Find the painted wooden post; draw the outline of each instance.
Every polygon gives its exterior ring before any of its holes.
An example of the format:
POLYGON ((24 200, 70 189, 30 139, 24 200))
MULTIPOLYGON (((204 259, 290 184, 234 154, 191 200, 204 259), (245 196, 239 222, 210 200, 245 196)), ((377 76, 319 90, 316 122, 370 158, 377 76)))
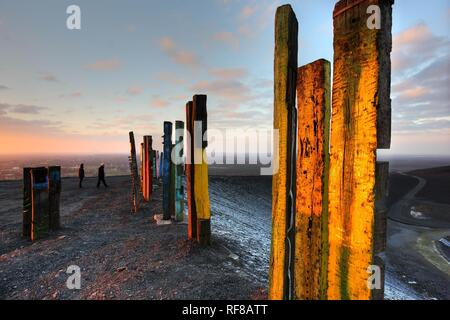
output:
POLYGON ((141 192, 144 196, 145 191, 144 180, 144 162, 145 164, 144 155, 144 144, 143 141, 140 145, 140 182, 141 192))
POLYGON ((61 166, 50 166, 48 169, 49 196, 49 222, 50 230, 56 230, 60 228, 60 209, 61 187, 61 166))
POLYGON ((134 133, 129 131, 130 149, 130 154, 129 161, 131 176, 131 180, 132 186, 130 202, 131 206, 131 212, 136 213, 139 209, 139 201, 140 203, 139 194, 139 190, 140 180, 138 172, 138 168, 137 164, 135 144, 134 133))
POLYGON ((194 131, 193 126, 194 122, 193 113, 193 102, 189 101, 186 105, 186 170, 186 186, 187 192, 188 214, 188 239, 197 239, 197 216, 195 204, 194 193, 194 163, 193 159, 194 151, 194 131))
POLYGON ((184 121, 176 121, 175 126, 176 130, 175 139, 176 147, 175 154, 177 159, 177 163, 175 169, 175 220, 179 222, 184 221, 184 199, 183 176, 183 162, 184 128, 184 121))
POLYGON ((374 265, 379 267, 381 272, 380 282, 381 286, 379 289, 374 289, 372 293, 372 298, 375 300, 384 300, 385 276, 385 264, 383 258, 386 249, 387 233, 387 217, 388 213, 387 200, 389 189, 389 162, 376 162, 376 179, 375 200, 374 245, 374 265))
POLYGON ((170 192, 171 170, 171 158, 172 136, 172 123, 165 120, 164 125, 164 134, 163 138, 164 144, 163 175, 163 220, 171 220, 170 203, 170 192))
POLYGON ((157 178, 157 160, 158 162, 157 152, 156 150, 152 150, 152 178, 157 178))
POLYGON ((298 37, 298 24, 295 14, 290 5, 283 5, 277 9, 275 20, 275 47, 274 70, 274 129, 278 131, 279 141, 274 141, 274 160, 278 165, 278 172, 274 172, 272 184, 273 193, 272 204, 272 236, 269 278, 269 299, 287 299, 292 298, 293 282, 293 270, 292 266, 294 249, 294 205, 295 185, 293 181, 295 174, 295 134, 296 108, 295 104, 297 71, 298 37))
POLYGON ((329 137, 331 106, 331 94, 330 81, 331 73, 330 62, 325 60, 319 60, 298 69, 297 89, 298 109, 298 140, 296 180, 296 213, 295 220, 296 228, 295 251, 295 293, 294 298, 300 300, 315 300, 326 299, 326 291, 328 227, 328 196, 329 142, 329 137))
POLYGON ((22 236, 30 240, 31 234, 32 209, 33 204, 32 199, 32 191, 31 172, 32 168, 23 168, 23 219, 22 232, 22 236))
POLYGON ((193 155, 194 157, 194 196, 197 219, 197 240, 199 244, 206 245, 210 244, 211 233, 210 218, 210 206, 208 184, 208 168, 206 156, 207 139, 206 135, 207 129, 207 95, 194 95, 193 100, 193 112, 192 117, 194 121, 193 133, 194 151, 193 155))
POLYGON ((36 240, 48 235, 49 227, 49 197, 48 174, 48 169, 43 167, 33 168, 31 170, 32 199, 32 206, 31 229, 30 235, 32 241, 36 240))
POLYGON ((159 166, 159 178, 162 178, 163 176, 164 160, 163 162, 164 156, 164 152, 162 152, 160 153, 159 166))
POLYGON ((150 201, 152 192, 152 165, 153 160, 152 153, 152 136, 144 136, 143 149, 143 154, 142 158, 143 164, 142 174, 143 194, 144 201, 150 201))
POLYGON ((175 172, 175 167, 176 167, 172 157, 173 155, 173 150, 176 144, 172 144, 171 147, 170 152, 171 156, 170 169, 170 182, 169 203, 169 209, 171 217, 175 217, 175 179, 176 181, 175 172))
POLYGON ((354 299, 363 300, 375 298, 376 294, 368 285, 368 268, 376 263, 375 246, 377 235, 375 231, 376 217, 376 149, 390 147, 390 64, 392 16, 392 0, 342 0, 336 4, 334 12, 334 63, 331 138, 329 188, 329 228, 328 299, 354 299), (367 13, 369 5, 377 5, 381 10, 381 29, 369 29, 367 22, 370 17, 367 13))

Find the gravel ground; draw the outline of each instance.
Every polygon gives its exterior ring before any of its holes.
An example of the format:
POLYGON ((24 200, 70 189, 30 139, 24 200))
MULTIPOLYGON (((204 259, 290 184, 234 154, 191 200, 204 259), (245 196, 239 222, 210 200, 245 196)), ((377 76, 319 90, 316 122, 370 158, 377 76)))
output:
POLYGON ((129 197, 130 181, 128 177, 110 177, 107 181, 111 187, 96 189, 94 179, 87 179, 82 190, 77 189, 77 179, 70 178, 64 179, 61 206, 61 219, 63 228, 46 238, 33 243, 21 238, 21 210, 22 194, 20 181, 0 182, 0 231, 1 235, 0 254, 0 299, 264 299, 266 295, 264 279, 258 281, 242 267, 241 261, 233 257, 222 238, 213 236, 211 247, 201 247, 187 240, 187 224, 176 224, 157 226, 151 217, 161 212, 161 187, 156 188, 153 200, 142 208, 138 214, 132 215, 129 209, 129 197), (71 290, 66 287, 68 275, 66 271, 69 265, 78 265, 81 270, 81 290, 71 290))

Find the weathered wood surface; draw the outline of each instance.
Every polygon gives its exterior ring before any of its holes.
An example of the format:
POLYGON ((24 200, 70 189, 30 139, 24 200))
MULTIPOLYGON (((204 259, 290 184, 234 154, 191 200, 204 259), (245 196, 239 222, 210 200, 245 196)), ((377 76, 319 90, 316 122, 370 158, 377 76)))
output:
MULTIPOLYGON (((197 126, 201 124, 201 129, 194 130, 194 178, 194 187, 193 189, 195 204, 197 219, 210 220, 210 205, 208 185, 208 168, 206 154, 207 141, 205 133, 207 129, 207 95, 194 95, 193 100, 193 119, 197 126), (201 135, 201 137, 197 137, 197 135, 201 135)), ((208 228, 197 229, 197 241, 208 242, 204 240, 210 238, 210 227, 208 228), (204 232, 208 232, 208 234, 204 234, 204 232)))
POLYGON ((176 131, 176 147, 175 154, 177 158, 177 163, 175 169, 175 174, 176 178, 175 183, 175 219, 180 222, 184 220, 184 199, 183 176, 183 155, 184 133, 184 121, 176 121, 175 125, 176 131))
POLYGON ((369 0, 365 1, 345 0, 336 4, 334 15, 334 60, 332 116, 330 158, 329 195, 329 247, 328 270, 328 299, 373 299, 372 291, 367 284, 368 277, 367 268, 374 263, 375 215, 375 169, 377 148, 389 148, 390 142, 390 64, 392 13, 392 1, 384 0, 369 0), (368 29, 367 24, 367 7, 374 4, 381 8, 381 29, 368 29))
POLYGON ((375 199, 374 246, 374 263, 372 264, 379 266, 382 272, 381 275, 381 289, 373 289, 372 298, 378 300, 384 300, 385 276, 384 275, 385 266, 383 258, 386 249, 387 235, 387 213, 388 215, 387 199, 389 191, 389 162, 376 162, 376 176, 375 199))
POLYGON ((197 221, 197 228, 198 232, 197 241, 200 245, 210 245, 211 241, 211 220, 209 219, 203 219, 199 218, 197 221))
POLYGON ((48 169, 43 167, 33 168, 31 170, 32 198, 32 207, 31 228, 30 237, 32 241, 42 238, 48 235, 49 227, 49 204, 48 173, 48 169))
POLYGON ((31 172, 31 168, 23 168, 23 215, 22 236, 29 239, 30 239, 31 231, 32 207, 32 191, 31 172))
POLYGON ((136 151, 134 133, 129 131, 130 151, 129 162, 131 177, 131 195, 130 199, 131 211, 132 213, 136 213, 139 209, 140 201, 140 181, 136 156, 136 151))
POLYGON ((152 179, 153 173, 152 175, 153 160, 152 153, 153 155, 152 146, 152 136, 144 136, 143 148, 142 153, 143 153, 142 158, 142 187, 143 185, 142 192, 144 201, 150 201, 152 192, 152 179))
POLYGON ((50 166, 48 169, 49 196, 49 224, 50 230, 56 230, 60 228, 60 209, 61 187, 62 187, 61 182, 61 166, 50 166))
POLYGON ((164 144, 163 149, 164 147, 163 172, 163 220, 170 220, 171 218, 170 206, 171 174, 171 159, 172 137, 172 123, 165 120, 164 125, 164 134, 163 138, 164 144))
POLYGON ((172 157, 173 155, 173 150, 176 144, 172 144, 171 147, 170 151, 171 155, 170 170, 170 182, 169 203, 169 209, 171 217, 175 218, 175 195, 176 189, 175 191, 176 177, 176 167, 172 157))
POLYGON ((197 218, 193 187, 194 189, 194 164, 193 159, 194 149, 193 136, 194 132, 193 127, 194 122, 193 113, 193 102, 189 101, 186 105, 186 140, 187 144, 186 153, 186 182, 188 210, 188 239, 196 239, 197 235, 197 218))
POLYGON ((292 265, 288 263, 293 253, 293 235, 288 233, 288 229, 294 231, 293 221, 294 209, 293 197, 295 193, 293 189, 293 183, 295 168, 293 157, 295 157, 295 107, 297 68, 298 38, 298 24, 295 14, 290 5, 284 5, 277 9, 275 20, 275 47, 274 70, 274 128, 279 134, 279 141, 275 141, 274 148, 274 161, 278 163, 278 172, 274 173, 272 185, 273 192, 272 205, 272 235, 269 280, 269 299, 283 299, 290 298, 293 286, 292 275, 292 265))
POLYGON ((298 117, 297 134, 298 140, 296 180, 296 212, 295 221, 296 227, 295 250, 295 293, 294 298, 300 300, 317 300, 326 298, 327 253, 328 233, 328 180, 329 158, 329 137, 331 106, 330 70, 330 62, 325 60, 319 60, 298 69, 297 90, 297 103, 298 117))

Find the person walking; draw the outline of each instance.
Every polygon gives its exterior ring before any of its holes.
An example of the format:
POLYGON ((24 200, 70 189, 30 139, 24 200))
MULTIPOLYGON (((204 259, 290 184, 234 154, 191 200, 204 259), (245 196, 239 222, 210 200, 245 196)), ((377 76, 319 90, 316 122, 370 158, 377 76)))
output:
POLYGON ((83 162, 82 164, 80 164, 78 175, 79 179, 79 188, 82 188, 82 183, 85 176, 84 166, 83 162))
POLYGON ((99 188, 102 181, 103 185, 107 188, 108 187, 105 180, 105 176, 104 163, 102 163, 99 168, 98 171, 98 177, 97 188, 99 188))

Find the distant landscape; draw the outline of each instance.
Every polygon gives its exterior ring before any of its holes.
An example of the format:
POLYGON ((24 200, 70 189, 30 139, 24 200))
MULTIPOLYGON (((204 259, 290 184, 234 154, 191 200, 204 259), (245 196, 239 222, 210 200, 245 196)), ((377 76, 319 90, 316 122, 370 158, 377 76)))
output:
MULTIPOLYGON (((62 167, 62 175, 65 177, 73 177, 77 176, 80 163, 84 163, 87 176, 96 176, 99 165, 104 161, 106 168, 106 174, 109 176, 120 176, 130 174, 127 154, 100 154, 98 155, 16 155, 12 156, 8 155, 0 155, 0 180, 18 180, 22 179, 23 171, 23 167, 28 167, 58 165, 62 167)), ((447 166, 450 165, 450 156, 385 156, 380 158, 380 161, 390 161, 390 172, 406 172, 416 170, 447 166)), ((210 175, 223 176, 256 176, 260 174, 260 169, 263 165, 245 164, 234 165, 226 164, 215 164, 209 166, 209 171, 210 175)))

